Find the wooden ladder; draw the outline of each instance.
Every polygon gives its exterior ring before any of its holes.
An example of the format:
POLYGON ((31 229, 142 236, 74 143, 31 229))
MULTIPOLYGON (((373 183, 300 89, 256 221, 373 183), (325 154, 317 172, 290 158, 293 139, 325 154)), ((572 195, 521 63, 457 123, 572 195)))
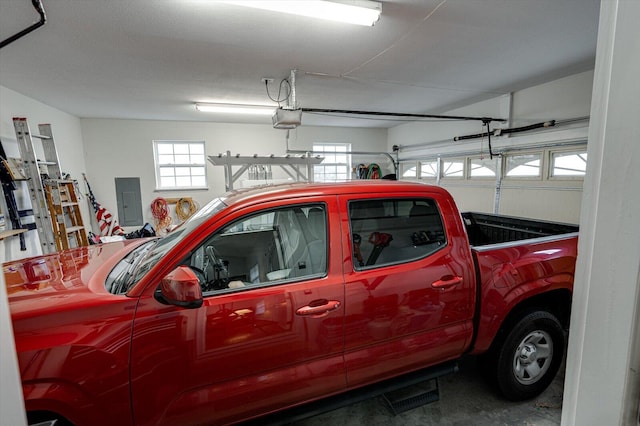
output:
POLYGON ((78 199, 75 188, 75 182, 71 180, 49 179, 44 181, 47 204, 51 219, 55 240, 56 247, 58 251, 75 247, 85 246, 89 245, 87 234, 83 222, 80 210, 78 199))

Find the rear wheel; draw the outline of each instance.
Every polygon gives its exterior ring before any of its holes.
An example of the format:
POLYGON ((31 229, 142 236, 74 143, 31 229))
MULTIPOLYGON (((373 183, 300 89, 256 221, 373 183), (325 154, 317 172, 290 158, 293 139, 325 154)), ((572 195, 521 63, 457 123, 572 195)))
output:
POLYGON ((523 316, 510 330, 494 354, 494 364, 497 384, 501 392, 508 400, 522 400, 532 398, 538 395, 547 388, 556 375, 561 364, 564 354, 566 337, 561 325, 557 318, 547 311, 536 311, 523 316))

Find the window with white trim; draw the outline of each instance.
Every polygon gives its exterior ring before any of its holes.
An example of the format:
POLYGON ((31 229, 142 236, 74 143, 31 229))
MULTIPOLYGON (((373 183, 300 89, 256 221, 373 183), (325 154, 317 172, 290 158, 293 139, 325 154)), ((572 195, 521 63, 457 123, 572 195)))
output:
POLYGON ((497 160, 485 157, 483 158, 469 158, 469 178, 487 178, 496 176, 497 164, 497 160))
POLYGON ((313 145, 313 150, 316 155, 322 155, 324 159, 321 164, 314 165, 314 182, 331 182, 349 180, 351 176, 350 172, 351 168, 351 144, 339 143, 319 143, 313 145))
POLYGON ((157 140, 153 141, 156 179, 156 188, 163 190, 186 189, 207 189, 205 145, 205 141, 179 141, 157 140))
POLYGON ((402 163, 400 164, 401 176, 404 178, 416 178, 417 176, 417 167, 415 162, 410 162, 412 163, 402 163))
POLYGON ((584 177, 586 173, 587 155, 586 151, 577 152, 573 151, 574 152, 551 152, 551 177, 561 178, 572 177, 584 177))
POLYGON ((420 179, 435 179, 437 176, 437 160, 432 160, 430 161, 422 161, 414 162, 400 163, 401 175, 404 178, 417 178, 418 169, 420 172, 420 179))
POLYGON ((506 177, 532 178, 541 177, 542 161, 542 154, 538 153, 531 153, 525 154, 506 155, 506 177))
POLYGON ((421 178, 425 179, 426 178, 436 179, 438 174, 438 160, 433 160, 431 161, 422 161, 419 163, 420 165, 421 178))
POLYGON ((447 159, 442 161, 442 177, 445 178, 452 178, 450 177, 463 178, 464 176, 464 166, 465 162, 464 159, 447 159))

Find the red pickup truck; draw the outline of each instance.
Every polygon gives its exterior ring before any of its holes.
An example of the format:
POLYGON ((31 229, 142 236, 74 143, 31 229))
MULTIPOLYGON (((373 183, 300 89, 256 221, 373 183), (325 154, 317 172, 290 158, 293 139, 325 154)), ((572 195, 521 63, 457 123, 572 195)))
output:
POLYGON ((164 238, 136 240, 84 247, 4 265, 26 407, 30 423, 93 425, 174 425, 235 423, 359 389, 418 371, 449 364, 466 354, 484 354, 500 391, 511 400, 531 398, 546 388, 556 374, 564 354, 577 246, 577 226, 475 213, 460 214, 450 194, 441 188, 418 183, 367 181, 336 184, 295 184, 234 191, 217 198, 164 238))

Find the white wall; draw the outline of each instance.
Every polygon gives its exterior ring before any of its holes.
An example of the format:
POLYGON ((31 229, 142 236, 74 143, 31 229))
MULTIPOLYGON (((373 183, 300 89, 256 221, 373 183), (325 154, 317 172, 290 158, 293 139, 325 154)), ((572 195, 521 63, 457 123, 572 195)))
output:
POLYGON ((553 81, 548 83, 518 91, 513 94, 513 113, 515 125, 526 124, 527 121, 539 121, 551 119, 559 120, 590 115, 590 109, 594 71, 591 70, 553 81))
MULTIPOLYGON (((428 143, 447 140, 449 149, 454 149, 461 144, 453 143, 453 137, 469 134, 480 133, 483 129, 482 122, 472 121, 457 121, 435 119, 427 121, 418 121, 396 126, 389 129, 388 147, 390 151, 394 144, 405 147, 417 144, 428 143)), ((509 110, 509 95, 495 97, 491 99, 444 113, 441 115, 508 118, 509 110)), ((424 148, 411 153, 417 155, 425 153, 424 148)))
MULTIPOLYGON (((62 171, 68 173, 75 179, 82 181, 82 173, 86 170, 80 123, 80 119, 76 117, 51 107, 4 87, 0 85, 0 138, 8 157, 20 158, 12 117, 26 117, 32 133, 38 133, 38 124, 50 123, 59 157, 62 171)), ((20 251, 18 236, 5 241, 5 259, 9 260, 33 256, 41 253, 37 231, 26 232, 27 251, 20 251)), ((20 189, 14 192, 20 209, 30 208, 26 184, 18 183, 20 189)), ((88 223, 89 211, 83 203, 81 212, 85 223, 88 223)), ((42 148, 39 139, 34 139, 34 146, 37 152, 42 148)), ((8 223, 8 219, 3 203, 3 210, 8 223)))
POLYGON ((601 3, 595 74, 593 89, 592 122, 590 127, 589 164, 586 179, 572 310, 562 417, 562 425, 639 425, 640 375, 640 227, 638 222, 640 173, 639 163, 640 155, 640 127, 637 122, 640 115, 640 56, 628 53, 636 51, 640 37, 640 1, 608 0, 601 3))
MULTIPOLYGON (((2 421, 9 425, 13 425, 17 426, 26 425, 26 420, 20 374, 15 347, 15 343, 6 289, 4 274, 0 274, 0 343, 0 386, 0 411, 2 414, 2 421)), ((5 244, 3 239, 0 243, 0 264, 4 263, 4 251, 2 247, 5 244)))
MULTIPOLYGON (((546 120, 563 120, 588 116, 590 111, 593 71, 587 71, 509 94, 500 96, 448 112, 447 115, 505 118, 509 123, 491 123, 492 129, 524 126, 546 120)), ((575 223, 579 222, 582 187, 582 179, 552 180, 544 176, 537 180, 503 180, 498 213, 507 215, 520 216, 575 223)), ((454 142, 453 137, 481 133, 487 129, 478 121, 435 121, 409 123, 389 129, 388 148, 400 145, 399 160, 431 159, 441 156, 464 156, 483 153, 486 158, 488 151, 487 138, 454 142)), ((554 143, 561 144, 587 143, 588 122, 559 126, 546 130, 492 138, 493 152, 499 152, 530 147, 538 147, 554 143)), ((440 184, 450 191, 462 209, 489 212, 494 210, 495 190, 495 180, 476 181, 455 179, 443 179, 440 184)))
MULTIPOLYGON (((507 94, 443 113, 447 115, 504 118, 509 119, 511 114, 512 126, 517 127, 541 121, 554 119, 558 120, 584 116, 588 116, 590 112, 591 94, 593 78, 592 70, 514 92, 512 97, 507 94)), ((447 140, 447 145, 438 144, 438 152, 455 152, 461 145, 466 151, 471 147, 479 148, 479 140, 471 144, 454 142, 452 138, 472 133, 480 133, 483 128, 481 122, 433 120, 433 121, 416 122, 400 125, 389 129, 388 150, 394 145, 399 145, 404 147, 416 144, 424 144, 447 140)), ((431 152, 428 145, 421 150, 415 150, 415 156, 431 152)), ((501 146, 501 140, 510 138, 496 138, 496 146, 501 146)), ((506 127, 497 123, 492 123, 492 127, 506 127)))
MULTIPOLYGON (((140 177, 144 221, 154 224, 150 208, 151 203, 156 197, 173 198, 189 196, 201 205, 225 192, 224 167, 207 165, 208 190, 192 191, 156 191, 152 140, 204 140, 206 144, 206 155, 215 155, 229 151, 234 155, 284 155, 286 151, 286 131, 275 129, 268 125, 234 124, 137 120, 93 119, 81 119, 82 133, 86 149, 88 170, 87 175, 94 193, 99 202, 116 215, 117 209, 114 177, 140 177)), ((304 126, 290 132, 289 150, 309 150, 314 142, 352 143, 352 150, 386 151, 387 129, 315 127, 304 126)), ((287 177, 284 173, 278 174, 277 168, 273 167, 274 177, 287 177)), ((178 221, 174 216, 174 225, 178 221)))

